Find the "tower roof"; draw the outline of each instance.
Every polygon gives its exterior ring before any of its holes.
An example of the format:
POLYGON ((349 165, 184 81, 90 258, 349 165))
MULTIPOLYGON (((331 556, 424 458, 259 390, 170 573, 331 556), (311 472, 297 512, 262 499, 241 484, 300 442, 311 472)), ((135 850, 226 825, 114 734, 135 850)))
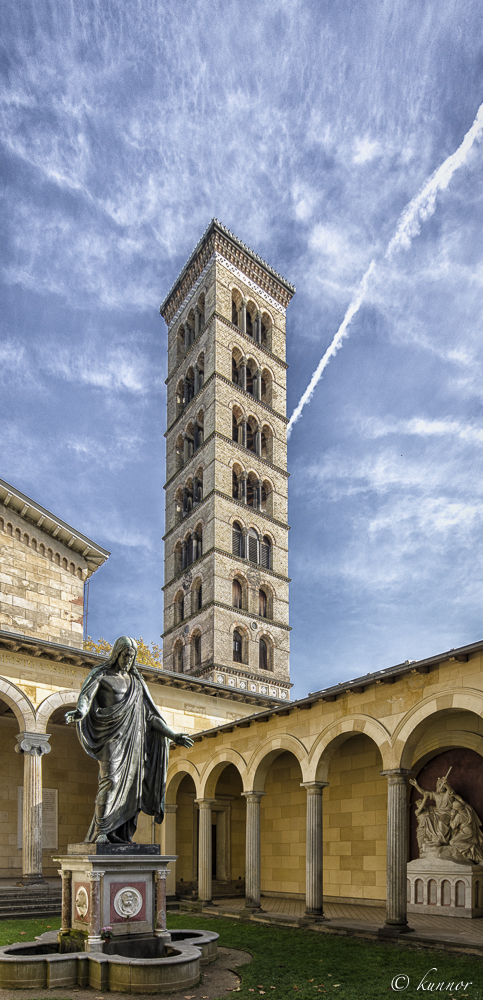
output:
POLYGON ((290 283, 215 218, 214 217, 205 231, 160 307, 160 312, 168 325, 194 283, 214 253, 217 252, 239 268, 286 308, 295 292, 295 287, 290 283))

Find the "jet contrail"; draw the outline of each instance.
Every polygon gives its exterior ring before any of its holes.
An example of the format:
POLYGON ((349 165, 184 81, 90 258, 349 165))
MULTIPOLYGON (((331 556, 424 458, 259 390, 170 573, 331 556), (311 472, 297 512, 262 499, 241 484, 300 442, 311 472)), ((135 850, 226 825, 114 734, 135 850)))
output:
MULTIPOLYGON (((481 104, 473 123, 455 152, 449 156, 433 173, 416 196, 408 204, 400 215, 394 235, 391 239, 384 255, 384 260, 388 259, 400 248, 409 249, 413 238, 420 233, 420 224, 434 213, 437 192, 447 188, 455 171, 464 164, 473 145, 483 129, 483 104, 481 104)), ((376 265, 374 259, 362 278, 357 292, 347 310, 342 323, 312 376, 309 384, 292 414, 287 429, 287 434, 289 438, 293 427, 299 418, 305 405, 309 402, 327 364, 341 346, 343 338, 347 336, 350 323, 358 311, 364 299, 370 277, 376 265)))

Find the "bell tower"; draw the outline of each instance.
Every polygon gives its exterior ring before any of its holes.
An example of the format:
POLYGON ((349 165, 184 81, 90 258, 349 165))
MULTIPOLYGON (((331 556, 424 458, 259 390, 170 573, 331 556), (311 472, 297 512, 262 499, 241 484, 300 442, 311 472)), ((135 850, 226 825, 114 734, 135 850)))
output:
POLYGON ((296 289, 217 221, 212 220, 159 310, 168 327, 165 577, 164 596, 164 662, 167 669, 194 675, 237 690, 285 700, 289 698, 288 554, 285 323, 285 311, 296 289))

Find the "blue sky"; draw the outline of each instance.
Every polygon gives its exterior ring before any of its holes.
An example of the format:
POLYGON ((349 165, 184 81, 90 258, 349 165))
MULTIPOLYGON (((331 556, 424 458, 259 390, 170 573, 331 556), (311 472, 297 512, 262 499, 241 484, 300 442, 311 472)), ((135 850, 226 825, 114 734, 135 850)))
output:
POLYGON ((125 632, 156 642, 162 630, 166 330, 158 307, 210 219, 215 215, 298 288, 287 314, 290 415, 338 328, 371 260, 377 261, 364 301, 340 350, 331 361, 289 439, 292 667, 295 694, 482 638, 483 560, 482 476, 483 142, 477 141, 407 248, 383 258, 401 213, 440 164, 459 147, 483 100, 481 5, 475 2, 392 0, 259 0, 211 2, 8 0, 2 5, 0 365, 2 477, 113 552, 91 583, 89 633, 111 639, 125 632))

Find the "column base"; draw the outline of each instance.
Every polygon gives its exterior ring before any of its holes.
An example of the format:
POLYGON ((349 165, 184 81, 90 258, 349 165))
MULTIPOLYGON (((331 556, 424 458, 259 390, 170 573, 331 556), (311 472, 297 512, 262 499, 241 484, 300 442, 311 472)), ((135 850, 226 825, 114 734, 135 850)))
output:
POLYGON ((301 920, 304 924, 311 923, 317 923, 328 922, 329 918, 326 917, 323 912, 312 913, 306 910, 301 920))
POLYGON ((30 887, 31 886, 47 886, 48 884, 42 875, 36 874, 24 874, 21 878, 16 884, 18 886, 30 887))
POLYGON ((154 936, 162 940, 166 944, 171 944, 171 933, 165 930, 154 930, 154 936))
POLYGON ((403 924, 399 925, 395 924, 385 924, 384 926, 378 929, 377 935, 381 938, 394 938, 407 933, 414 932, 414 928, 412 928, 407 924, 403 924))
POLYGON ((262 907, 259 903, 258 905, 245 903, 244 907, 242 908, 241 913, 250 914, 259 913, 264 912, 262 907))
POLYGON ((87 937, 87 946, 86 950, 93 952, 102 952, 104 943, 103 939, 99 936, 95 935, 87 937))
POLYGON ((198 898, 197 902, 199 903, 202 908, 209 907, 214 907, 214 904, 212 900, 203 900, 198 898))

